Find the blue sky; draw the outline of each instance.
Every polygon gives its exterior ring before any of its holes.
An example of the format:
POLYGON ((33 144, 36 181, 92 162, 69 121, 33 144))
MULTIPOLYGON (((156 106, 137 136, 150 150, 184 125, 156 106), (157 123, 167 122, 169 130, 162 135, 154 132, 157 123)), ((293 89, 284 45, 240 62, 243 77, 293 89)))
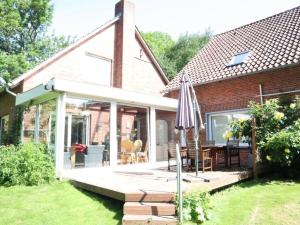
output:
MULTIPOLYGON (((145 31, 161 31, 169 33, 174 39, 178 38, 181 33, 187 33, 204 32, 209 26, 214 34, 220 33, 278 13, 300 5, 300 0, 205 0, 135 0, 136 8, 136 23, 140 30, 145 31)), ((54 6, 54 13, 53 22, 50 31, 54 31, 59 35, 68 35, 80 37, 88 33, 109 20, 114 17, 114 4, 119 0, 53 0, 54 6)))

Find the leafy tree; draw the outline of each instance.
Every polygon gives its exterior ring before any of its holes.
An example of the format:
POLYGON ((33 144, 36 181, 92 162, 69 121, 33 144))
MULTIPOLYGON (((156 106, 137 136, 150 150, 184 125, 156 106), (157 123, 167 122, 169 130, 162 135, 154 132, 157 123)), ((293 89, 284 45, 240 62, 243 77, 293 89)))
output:
POLYGON ((43 37, 48 26, 50 25, 52 17, 53 7, 50 3, 50 0, 2 0, 0 3, 0 16, 1 20, 0 25, 0 49, 8 53, 19 53, 28 50, 32 44, 43 37))
POLYGON ((46 35, 47 29, 50 24, 52 19, 53 7, 50 0, 0 0, 0 62, 0 76, 9 81, 15 78, 38 63, 48 58, 59 50, 70 44, 72 40, 69 38, 61 37, 57 37, 54 35, 46 35))
POLYGON ((175 68, 175 64, 166 57, 166 52, 168 52, 175 44, 175 42, 169 34, 161 32, 152 32, 142 33, 143 37, 147 43, 157 59, 159 63, 169 79, 173 77, 169 75, 176 74, 177 72, 175 68))
POLYGON ((188 62, 209 40, 211 36, 211 32, 208 30, 203 34, 187 34, 180 36, 177 42, 173 41, 170 35, 165 33, 159 32, 153 32, 141 33, 149 46, 158 60, 170 81, 188 62))
POLYGON ((183 69, 183 68, 195 55, 209 40, 211 36, 211 31, 207 30, 204 34, 200 34, 196 33, 196 34, 187 34, 180 36, 178 40, 175 45, 166 52, 166 56, 170 61, 175 62, 176 71, 178 72, 183 69))

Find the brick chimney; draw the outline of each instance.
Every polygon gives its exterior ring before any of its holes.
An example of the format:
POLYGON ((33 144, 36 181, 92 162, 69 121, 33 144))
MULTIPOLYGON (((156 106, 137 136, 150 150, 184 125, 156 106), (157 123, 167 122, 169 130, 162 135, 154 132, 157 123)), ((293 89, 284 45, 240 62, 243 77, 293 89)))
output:
POLYGON ((120 16, 120 20, 116 23, 115 30, 115 48, 114 67, 113 86, 120 88, 122 87, 122 78, 130 76, 132 69, 133 53, 133 49, 135 38, 135 5, 132 0, 120 0, 115 6, 115 16, 120 16))

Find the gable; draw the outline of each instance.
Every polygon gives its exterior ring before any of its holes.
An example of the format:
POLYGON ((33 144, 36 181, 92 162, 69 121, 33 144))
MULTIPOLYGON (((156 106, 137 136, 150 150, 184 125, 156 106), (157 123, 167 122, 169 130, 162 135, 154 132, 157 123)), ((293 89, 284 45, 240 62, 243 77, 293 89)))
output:
POLYGON ((23 87, 25 91, 30 89, 53 78, 57 78, 99 84, 110 86, 112 71, 111 69, 114 55, 114 24, 94 36, 70 51, 58 59, 43 68, 34 74, 25 79, 23 87))
POLYGON ((141 42, 136 35, 134 46, 130 46, 132 53, 132 57, 131 61, 132 65, 131 68, 127 68, 131 71, 128 73, 124 73, 122 79, 122 88, 126 90, 147 94, 161 95, 160 91, 165 87, 166 83, 165 79, 163 78, 153 60, 151 53, 141 42))

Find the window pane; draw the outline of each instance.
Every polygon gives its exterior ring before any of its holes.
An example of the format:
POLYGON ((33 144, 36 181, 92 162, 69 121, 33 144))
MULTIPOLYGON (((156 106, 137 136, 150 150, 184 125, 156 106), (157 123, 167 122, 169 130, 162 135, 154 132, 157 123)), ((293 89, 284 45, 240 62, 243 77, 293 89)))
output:
POLYGON ((175 121, 176 113, 174 112, 164 111, 160 110, 156 110, 156 160, 159 161, 167 161, 168 159, 168 143, 173 141, 174 142, 176 138, 175 132, 174 131, 175 125, 175 121))
POLYGON ((23 124, 23 141, 24 143, 29 142, 33 142, 34 140, 34 135, 36 115, 36 107, 35 105, 31 105, 24 113, 23 124))
POLYGON ((97 167, 103 165, 109 165, 109 150, 110 114, 110 103, 100 102, 91 100, 67 98, 66 105, 65 131, 64 140, 65 147, 64 149, 65 153, 64 166, 66 168, 83 167, 97 167), (83 145, 87 145, 87 151, 83 152, 77 151, 76 148, 83 145), (75 151, 74 155, 72 151, 75 151))
MULTIPOLYGON (((224 140, 223 135, 226 131, 230 129, 230 127, 229 125, 232 120, 245 119, 249 119, 250 117, 250 115, 246 112, 233 112, 231 113, 227 113, 215 115, 211 115, 210 117, 211 125, 211 136, 212 140, 215 140, 215 143, 218 144, 222 144, 222 145, 226 144, 226 140, 224 140)), ((240 144, 242 145, 241 141, 240 144)))
POLYGON ((229 129, 229 123, 231 119, 231 116, 229 115, 218 115, 214 116, 211 116, 211 122, 212 136, 212 140, 215 140, 215 143, 218 144, 224 144, 225 142, 223 135, 225 132, 225 131, 229 129))
POLYGON ((39 129, 39 142, 42 143, 49 144, 47 145, 53 149, 54 149, 55 141, 55 134, 56 114, 56 99, 53 99, 48 101, 41 104, 40 103, 39 129))
POLYGON ((148 160, 149 147, 148 138, 148 117, 146 108, 142 108, 123 105, 118 105, 117 118, 117 128, 118 154, 119 152, 118 158, 119 164, 126 164, 138 162, 147 162, 148 160), (138 147, 138 143, 140 143, 140 147, 138 147))

